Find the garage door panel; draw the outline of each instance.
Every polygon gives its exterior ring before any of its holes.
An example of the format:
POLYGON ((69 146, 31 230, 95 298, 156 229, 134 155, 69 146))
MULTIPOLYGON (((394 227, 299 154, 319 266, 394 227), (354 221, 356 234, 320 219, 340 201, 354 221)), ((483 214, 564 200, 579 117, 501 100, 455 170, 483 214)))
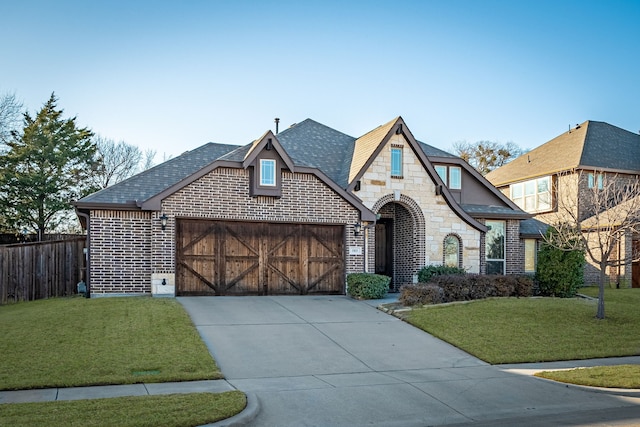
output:
POLYGON ((344 226, 297 224, 284 224, 193 220, 179 220, 176 239, 176 277, 179 295, 198 294, 211 295, 305 294, 309 293, 344 294, 344 226))

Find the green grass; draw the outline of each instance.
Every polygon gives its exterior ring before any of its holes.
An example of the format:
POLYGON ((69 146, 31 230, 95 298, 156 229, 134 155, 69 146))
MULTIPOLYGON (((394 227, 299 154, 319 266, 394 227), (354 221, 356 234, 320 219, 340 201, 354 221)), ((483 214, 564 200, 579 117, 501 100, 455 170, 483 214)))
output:
POLYGON ((545 371, 534 374, 537 376, 562 382, 589 386, 632 389, 640 389, 640 366, 636 365, 618 365, 614 366, 603 366, 555 371, 545 371))
POLYGON ((88 400, 47 402, 42 403, 0 404, 0 417, 2 425, 19 427, 39 425, 53 427, 80 426, 84 427, 101 426, 139 427, 146 426, 153 427, 158 426, 173 427, 196 426, 215 422, 230 417, 241 411, 246 405, 245 395, 237 390, 224 393, 203 393, 129 397, 88 400))
MULTIPOLYGON (((491 364, 536 362, 636 355, 640 355, 640 335, 637 330, 640 320, 640 289, 607 289, 605 295, 605 320, 596 320, 596 301, 583 299, 535 298, 501 298, 476 301, 466 304, 430 307, 413 310, 404 318, 410 323, 462 349, 491 364)), ((597 289, 584 289, 585 293, 597 294, 597 289)))
POLYGON ((184 309, 175 300, 143 297, 122 298, 63 298, 37 301, 0 306, 0 327, 2 331, 2 341, 0 345, 0 390, 58 387, 215 379, 223 377, 184 309))

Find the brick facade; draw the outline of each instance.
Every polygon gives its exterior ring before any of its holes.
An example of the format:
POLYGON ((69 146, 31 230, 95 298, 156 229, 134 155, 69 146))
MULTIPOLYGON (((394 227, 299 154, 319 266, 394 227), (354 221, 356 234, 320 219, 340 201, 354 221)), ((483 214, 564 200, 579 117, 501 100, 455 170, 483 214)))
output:
POLYGON ((345 269, 347 273, 364 271, 364 236, 354 236, 353 227, 360 217, 359 211, 313 174, 284 172, 282 178, 282 198, 262 196, 253 197, 249 195, 249 173, 246 169, 218 168, 171 195, 162 201, 162 212, 118 211, 91 211, 91 291, 93 295, 112 293, 135 293, 148 294, 152 292, 152 280, 165 280, 173 291, 175 268, 175 218, 194 218, 275 222, 344 224, 346 228, 346 258, 345 269), (361 247, 361 255, 349 255, 349 247, 361 247), (160 217, 164 213, 168 218, 166 229, 162 230, 160 217))
POLYGON ((91 213, 90 238, 91 245, 90 254, 90 288, 92 296, 129 293, 138 294, 151 294, 150 278, 152 270, 152 228, 151 213, 138 211, 95 210, 91 213))
MULTIPOLYGON (((345 226, 345 272, 375 272, 375 229, 373 222, 363 223, 363 233, 355 236, 354 225, 360 222, 362 204, 380 217, 393 220, 393 290, 416 280, 418 271, 425 265, 443 264, 444 240, 453 234, 460 242, 460 265, 472 274, 485 272, 484 234, 461 217, 436 190, 434 182, 410 144, 402 134, 394 134, 361 176, 358 190, 352 193, 362 201, 361 205, 316 175, 309 169, 283 170, 277 197, 269 195, 251 195, 251 168, 234 167, 230 162, 207 172, 165 197, 159 204, 149 208, 156 211, 114 210, 90 210, 91 261, 91 295, 101 295, 122 293, 175 295, 176 219, 191 219, 285 223, 339 224, 345 226), (402 149, 402 176, 391 176, 391 146, 402 149), (161 228, 161 219, 165 215, 167 219, 166 228, 161 228)), ((524 253, 519 236, 519 220, 508 220, 506 229, 507 275, 524 271, 524 253)))

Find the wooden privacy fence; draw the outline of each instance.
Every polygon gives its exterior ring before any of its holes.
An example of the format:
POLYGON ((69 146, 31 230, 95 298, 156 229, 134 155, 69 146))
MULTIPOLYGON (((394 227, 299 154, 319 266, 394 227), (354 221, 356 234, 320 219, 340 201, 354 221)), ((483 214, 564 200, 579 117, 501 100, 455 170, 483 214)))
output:
POLYGON ((85 256, 83 251, 86 241, 84 236, 58 241, 51 241, 0 246, 0 305, 8 302, 25 301, 61 296, 68 296, 76 293, 77 283, 84 279, 85 265, 85 256))

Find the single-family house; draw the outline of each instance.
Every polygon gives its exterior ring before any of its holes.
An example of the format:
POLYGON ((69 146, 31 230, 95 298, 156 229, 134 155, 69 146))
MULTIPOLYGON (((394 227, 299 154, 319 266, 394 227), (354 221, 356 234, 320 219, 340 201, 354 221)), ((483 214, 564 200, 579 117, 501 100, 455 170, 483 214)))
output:
POLYGON ((454 265, 475 273, 519 274, 531 269, 532 253, 527 254, 525 240, 536 237, 530 217, 460 158, 416 140, 401 116, 357 138, 308 119, 279 132, 268 131, 245 147, 208 143, 74 203, 88 237, 88 283, 91 296, 130 294, 197 295, 345 294, 345 276, 351 272, 384 273, 392 278, 390 291, 397 291, 401 285, 414 282, 421 267, 432 264, 454 265))
MULTIPOLYGON (((595 121, 586 121, 488 174, 487 179, 521 208, 545 223, 554 224, 567 221, 580 223, 582 229, 589 233, 598 233, 595 215, 603 216, 603 210, 610 210, 613 206, 595 203, 593 194, 604 190, 607 184, 622 188, 640 180, 640 135, 603 122, 595 121)), ((617 241, 611 259, 613 265, 607 269, 610 282, 619 284, 623 282, 640 288, 640 266, 638 258, 640 251, 640 236, 636 233, 628 232, 617 241)), ((585 284, 598 283, 599 267, 592 262, 585 267, 585 284)), ((599 221, 600 225, 608 227, 617 225, 599 221)))

